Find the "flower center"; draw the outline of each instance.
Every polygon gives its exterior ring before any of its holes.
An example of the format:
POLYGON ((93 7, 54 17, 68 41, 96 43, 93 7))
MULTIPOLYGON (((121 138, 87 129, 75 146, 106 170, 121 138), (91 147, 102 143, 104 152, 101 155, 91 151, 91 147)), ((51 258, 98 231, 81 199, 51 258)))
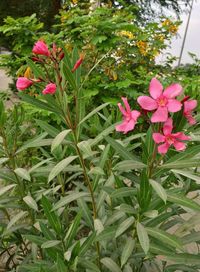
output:
POLYGON ((157 100, 158 105, 162 107, 166 106, 166 105, 168 102, 167 98, 163 96, 160 96, 157 100))
POLYGON ((174 143, 174 137, 171 135, 167 135, 166 138, 166 142, 171 145, 172 144, 174 143))

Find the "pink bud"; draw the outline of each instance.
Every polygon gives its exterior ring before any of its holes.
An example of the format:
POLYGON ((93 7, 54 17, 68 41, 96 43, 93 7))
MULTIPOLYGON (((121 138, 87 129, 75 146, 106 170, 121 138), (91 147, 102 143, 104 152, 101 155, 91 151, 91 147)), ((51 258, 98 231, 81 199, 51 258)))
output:
POLYGON ((56 84, 52 83, 49 83, 42 92, 44 95, 48 94, 52 94, 53 95, 56 91, 56 84))
POLYGON ((24 90, 32 85, 33 83, 32 81, 25 77, 20 77, 17 79, 16 86, 18 90, 24 90))
POLYGON ((37 41, 39 42, 36 42, 33 48, 32 52, 39 55, 49 56, 50 54, 49 49, 48 51, 48 47, 45 42, 41 41, 37 41))
POLYGON ((72 72, 73 72, 78 69, 81 64, 83 60, 83 56, 82 58, 81 56, 75 64, 72 70, 72 72))

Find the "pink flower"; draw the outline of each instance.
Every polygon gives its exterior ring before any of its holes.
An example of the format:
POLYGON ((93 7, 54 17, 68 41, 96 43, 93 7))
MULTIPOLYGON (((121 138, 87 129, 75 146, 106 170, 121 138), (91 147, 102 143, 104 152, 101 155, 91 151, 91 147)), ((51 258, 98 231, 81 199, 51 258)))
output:
POLYGON ((123 97, 122 98, 123 102, 125 106, 125 110, 122 106, 121 103, 118 103, 118 106, 120 110, 123 115, 123 122, 120 124, 116 126, 116 131, 124 132, 125 135, 128 131, 129 131, 133 130, 137 121, 138 117, 140 116, 140 112, 139 112, 135 110, 131 111, 127 98, 123 97))
POLYGON ((192 115, 192 111, 196 108, 197 104, 197 100, 189 100, 191 101, 186 101, 183 103, 184 105, 183 115, 185 116, 189 123, 189 124, 193 125, 197 122, 196 121, 192 115))
POLYGON ((50 54, 49 49, 48 51, 48 47, 45 42, 41 41, 37 41, 34 46, 32 50, 33 53, 40 55, 49 56, 50 54))
POLYGON ((42 92, 44 95, 49 94, 54 94, 56 91, 56 84, 52 83, 49 83, 42 92))
POLYGON ((174 98, 179 95, 182 91, 182 87, 178 84, 173 84, 168 87, 163 91, 163 87, 159 81, 155 78, 153 78, 150 83, 149 91, 151 96, 152 97, 146 96, 139 96, 137 100, 140 106, 144 109, 150 111, 156 110, 153 114, 151 118, 151 122, 153 123, 160 122, 164 122, 167 120, 168 116, 168 112, 176 112, 180 110, 182 105, 181 102, 175 99, 174 98))
POLYGON ((188 140, 192 139, 190 137, 181 132, 174 133, 172 134, 173 125, 172 123, 172 119, 170 118, 168 118, 163 127, 163 134, 159 133, 153 133, 153 139, 157 144, 162 143, 164 143, 158 146, 158 153, 162 154, 166 154, 170 146, 173 145, 177 151, 180 151, 185 150, 186 146, 182 141, 188 140))
POLYGON ((17 79, 16 86, 18 90, 24 90, 32 85, 33 83, 32 81, 25 77, 20 77, 17 79))

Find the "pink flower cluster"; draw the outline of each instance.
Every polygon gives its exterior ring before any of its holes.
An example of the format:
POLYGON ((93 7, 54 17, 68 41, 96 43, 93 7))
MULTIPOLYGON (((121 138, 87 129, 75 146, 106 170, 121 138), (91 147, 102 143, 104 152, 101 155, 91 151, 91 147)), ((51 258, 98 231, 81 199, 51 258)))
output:
MULTIPOLYGON (((188 102, 189 97, 187 97, 182 101, 177 100, 176 97, 182 93, 182 89, 181 85, 177 84, 173 84, 169 86, 164 90, 162 84, 155 78, 153 78, 150 83, 149 91, 151 97, 147 96, 142 96, 138 97, 137 101, 142 109, 148 112, 153 112, 150 119, 151 123, 164 123, 162 129, 163 135, 159 132, 153 133, 153 139, 157 145, 163 143, 157 147, 160 154, 166 154, 170 146, 174 146, 177 151, 185 150, 186 146, 183 141, 191 139, 182 132, 172 133, 173 127, 173 121, 169 114, 177 112, 181 110, 183 105, 183 115, 188 121, 192 125, 196 123, 196 121, 192 115, 192 111, 196 108, 197 104, 197 100, 189 100, 188 102)), ((123 116, 123 122, 116 126, 116 130, 124 133, 125 134, 130 131, 134 129, 136 123, 138 118, 142 114, 136 110, 131 111, 127 98, 122 97, 125 106, 125 110, 120 103, 117 104, 123 116)))
MULTIPOLYGON (((51 57, 52 54, 55 53, 56 47, 55 49, 55 45, 53 45, 53 49, 52 52, 49 50, 47 45, 43 40, 42 42, 41 40, 36 42, 32 50, 33 53, 37 55, 41 55, 47 57, 51 57)), ((17 80, 16 85, 17 89, 21 91, 22 91, 33 85, 34 83, 42 81, 40 80, 31 79, 24 77, 19 77, 17 80)), ((56 89, 57 87, 55 83, 48 83, 42 92, 44 95, 49 94, 53 95, 56 91, 56 89)), ((40 62, 44 61, 43 60, 39 58, 33 57, 32 59, 35 61, 40 62)))
MULTIPOLYGON (((53 44, 53 46, 52 50, 50 50, 45 42, 41 40, 40 40, 35 43, 35 44, 32 50, 32 52, 36 55, 44 56, 45 58, 40 57, 36 56, 32 57, 32 60, 39 63, 45 63, 43 59, 47 58, 51 59, 53 61, 62 60, 64 56, 64 53, 61 48, 57 48, 55 44, 53 44)), ((33 85, 35 83, 40 81, 42 80, 37 80, 31 79, 24 77, 19 77, 17 80, 16 85, 17 89, 22 91, 33 85)), ((49 94, 53 95, 56 91, 57 87, 55 83, 48 83, 42 93, 43 95, 49 94)), ((74 65, 72 72, 73 72, 78 69, 82 62, 84 58, 83 54, 80 57, 74 65)))

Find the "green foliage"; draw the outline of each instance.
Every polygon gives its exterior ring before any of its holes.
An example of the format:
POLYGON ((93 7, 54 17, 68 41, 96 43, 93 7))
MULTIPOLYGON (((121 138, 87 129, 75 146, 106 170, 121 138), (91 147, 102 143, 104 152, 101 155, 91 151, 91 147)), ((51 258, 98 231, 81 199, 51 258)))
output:
POLYGON ((3 219, 0 223, 1 238, 0 243, 0 255, 6 259, 7 269, 23 271, 114 271, 138 271, 172 271, 177 268, 186 271, 194 271, 200 268, 199 255, 190 254, 186 246, 192 242, 199 244, 199 234, 194 229, 199 223, 199 215, 200 206, 196 198, 196 193, 199 189, 199 126, 185 127, 195 141, 191 141, 185 151, 179 153, 171 150, 164 156, 159 155, 152 139, 152 129, 148 129, 148 124, 141 120, 134 133, 125 137, 115 133, 116 115, 113 105, 106 103, 87 112, 87 99, 82 97, 87 84, 85 74, 82 78, 80 66, 72 73, 73 66, 77 59, 77 48, 69 55, 64 48, 65 57, 60 61, 60 49, 50 49, 50 55, 54 54, 54 58, 39 56, 40 60, 47 60, 41 65, 28 61, 36 80, 40 73, 43 81, 35 82, 32 87, 19 94, 24 103, 8 111, 0 103, 0 150, 1 154, 0 167, 1 188, 0 193, 0 212, 3 219), (56 82, 57 86, 56 92, 51 95, 41 95, 41 91, 49 79, 49 74, 52 82, 56 82), (31 104, 33 109, 38 109, 37 120, 31 121, 30 113, 26 115, 30 108, 25 103, 31 104), (48 122, 47 111, 56 116, 56 122, 48 122), (188 211, 193 213, 191 218, 183 217, 188 211), (189 193, 195 194, 191 200, 189 193))

